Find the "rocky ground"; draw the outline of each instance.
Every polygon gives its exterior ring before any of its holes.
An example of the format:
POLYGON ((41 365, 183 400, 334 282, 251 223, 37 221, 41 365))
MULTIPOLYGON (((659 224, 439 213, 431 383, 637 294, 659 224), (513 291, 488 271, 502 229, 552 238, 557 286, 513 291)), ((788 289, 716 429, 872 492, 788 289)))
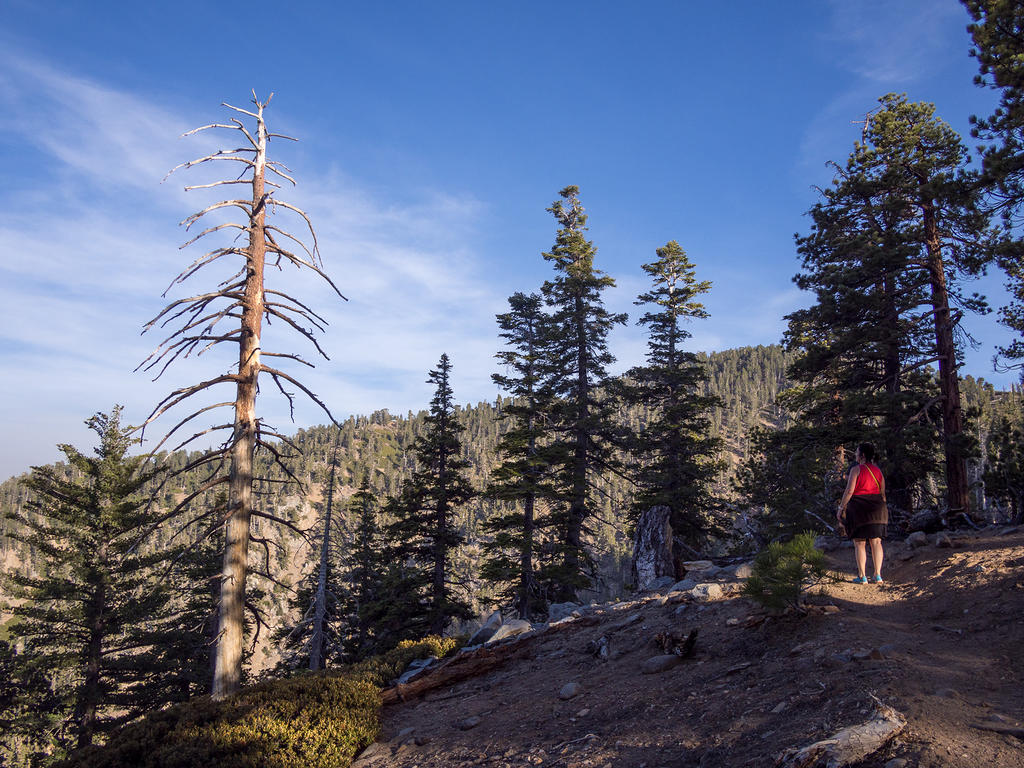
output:
POLYGON ((847 579, 830 587, 828 596, 812 598, 809 614, 768 618, 738 592, 736 579, 703 577, 722 588, 650 595, 629 603, 588 607, 570 622, 502 641, 497 646, 516 645, 512 657, 476 676, 384 707, 384 737, 361 754, 355 768, 427 768, 541 766, 569 768, 646 768, 781 765, 787 753, 872 719, 880 702, 902 714, 908 725, 879 751, 853 765, 867 768, 991 766, 1024 768, 1024 650, 1024 528, 931 536, 922 543, 888 542, 884 586, 851 584, 852 552, 844 547, 830 553, 831 565, 847 579), (691 657, 651 661, 682 641, 694 628, 699 631, 691 657))

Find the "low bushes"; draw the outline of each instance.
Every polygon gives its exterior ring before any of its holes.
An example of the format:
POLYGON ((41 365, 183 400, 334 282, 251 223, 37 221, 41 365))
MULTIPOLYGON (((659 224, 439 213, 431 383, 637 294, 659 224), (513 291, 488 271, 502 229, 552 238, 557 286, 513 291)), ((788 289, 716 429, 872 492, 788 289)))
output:
POLYGON ((457 642, 450 638, 429 637, 420 641, 407 641, 386 653, 351 666, 326 672, 302 674, 292 678, 267 681, 241 690, 238 694, 218 703, 205 697, 152 714, 116 733, 106 746, 83 749, 61 764, 60 768, 201 768, 347 768, 355 754, 380 735, 380 690, 401 673, 411 660, 432 656, 442 657, 456 650, 457 642))

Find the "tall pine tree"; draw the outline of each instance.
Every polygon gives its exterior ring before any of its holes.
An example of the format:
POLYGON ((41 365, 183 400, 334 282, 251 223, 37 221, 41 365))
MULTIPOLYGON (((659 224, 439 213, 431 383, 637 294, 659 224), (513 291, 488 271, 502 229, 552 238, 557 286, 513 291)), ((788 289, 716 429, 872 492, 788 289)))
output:
POLYGON ((1024 211, 1024 57, 1020 54, 1024 46, 1024 6, 1014 0, 963 0, 974 22, 968 28, 975 46, 970 52, 979 61, 980 73, 975 79, 976 84, 999 91, 1000 103, 991 116, 972 118, 972 135, 988 142, 982 149, 984 184, 995 209, 1002 212, 1004 220, 1010 229, 1000 245, 999 263, 1008 277, 1006 286, 1012 299, 1008 305, 1000 309, 1000 321, 1019 335, 1007 346, 999 349, 1000 356, 1013 367, 1024 367, 1024 243, 1020 238, 1021 215, 1024 211))
POLYGON ((599 505, 595 493, 597 477, 614 465, 614 453, 611 440, 615 433, 612 403, 600 390, 607 381, 606 369, 614 360, 607 347, 607 335, 613 326, 626 323, 626 314, 611 313, 605 308, 601 293, 615 284, 613 279, 594 267, 595 245, 585 237, 587 218, 576 186, 565 187, 549 209, 559 226, 552 250, 542 255, 555 269, 555 277, 543 284, 542 293, 551 310, 552 336, 547 362, 547 381, 558 401, 552 411, 552 450, 560 454, 557 479, 564 502, 555 517, 561 547, 559 568, 552 571, 559 583, 554 599, 572 600, 578 590, 589 585, 592 562, 586 544, 588 522, 599 505))
POLYGON ((67 445, 60 446, 68 461, 68 473, 59 466, 35 467, 26 484, 36 496, 16 518, 21 527, 10 534, 45 555, 45 575, 12 574, 13 595, 21 601, 15 607, 17 639, 31 650, 22 658, 54 681, 64 725, 54 732, 60 749, 83 748, 144 711, 167 701, 154 644, 159 640, 152 619, 167 596, 147 583, 147 578, 165 554, 145 555, 138 552, 138 533, 148 519, 146 498, 140 493, 158 471, 143 469, 143 458, 128 456, 131 429, 121 428, 119 405, 109 414, 97 414, 85 422, 101 439, 92 458, 67 445))
POLYGON ((500 598, 513 605, 521 619, 541 613, 552 584, 548 569, 549 562, 539 563, 537 543, 547 522, 539 513, 557 502, 557 493, 551 482, 552 454, 548 437, 552 395, 543 374, 550 334, 548 318, 543 311, 540 296, 517 293, 509 298, 509 312, 497 316, 501 336, 508 346, 496 355, 508 372, 492 374, 492 380, 513 398, 502 410, 501 418, 511 422, 511 428, 500 437, 498 450, 503 462, 492 472, 487 494, 501 505, 483 527, 483 531, 494 536, 483 545, 485 557, 480 576, 499 585, 500 598))
POLYGON ((419 624, 429 633, 440 634, 450 619, 469 617, 469 607, 452 582, 452 560, 457 548, 464 543, 464 536, 456 527, 456 511, 476 495, 465 475, 470 463, 463 458, 460 435, 464 428, 459 422, 450 382, 451 364, 447 355, 442 354, 437 368, 430 372, 428 382, 436 386, 426 418, 426 431, 417 437, 414 446, 416 468, 396 499, 395 511, 398 519, 390 527, 391 538, 397 543, 397 555, 412 565, 405 578, 405 591, 421 598, 415 614, 404 617, 409 629, 419 624))
POLYGON ((707 383, 707 371, 695 354, 684 349, 684 341, 692 335, 682 326, 684 322, 709 316, 697 297, 710 290, 710 282, 696 280, 695 267, 675 240, 656 250, 657 260, 642 266, 653 282, 651 289, 638 297, 634 304, 653 307, 637 321, 649 329, 647 364, 630 370, 622 388, 627 402, 648 407, 653 414, 634 436, 630 444, 636 488, 633 516, 653 506, 668 506, 673 533, 693 547, 719 528, 710 486, 721 468, 716 459, 720 442, 711 436, 710 411, 722 404, 718 396, 701 394, 707 383))

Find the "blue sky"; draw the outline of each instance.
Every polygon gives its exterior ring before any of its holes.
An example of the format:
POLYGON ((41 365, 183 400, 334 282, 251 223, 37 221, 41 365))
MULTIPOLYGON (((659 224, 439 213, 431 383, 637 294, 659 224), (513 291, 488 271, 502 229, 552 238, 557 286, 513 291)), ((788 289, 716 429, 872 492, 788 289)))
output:
MULTIPOLYGON (((159 340, 138 331, 165 304, 159 294, 194 253, 182 253, 179 221, 217 198, 181 188, 204 179, 202 171, 161 180, 169 169, 217 144, 215 135, 179 139, 185 130, 228 117, 219 102, 245 106, 250 90, 276 94, 267 114, 271 129, 301 138, 300 144, 274 143, 271 151, 293 169, 299 186, 280 195, 306 209, 316 224, 327 269, 351 301, 342 304, 317 282, 288 274, 280 279, 332 322, 322 344, 332 359, 303 377, 340 417, 386 407, 396 413, 423 408, 431 395, 425 377, 443 351, 453 360, 455 395, 462 403, 494 398, 495 315, 512 292, 535 290, 550 273, 540 254, 552 244, 555 228, 547 208, 565 184, 579 184, 601 268, 618 281, 608 304, 626 312, 645 285, 641 267, 666 240, 677 239, 714 287, 706 302, 711 318, 693 326, 695 350, 778 342, 786 313, 807 303, 790 282, 798 267, 791 236, 808 228, 804 213, 830 178, 825 161, 844 161, 860 131, 856 122, 889 90, 936 103, 938 114, 966 136, 969 114, 990 112, 994 96, 973 85, 966 12, 953 0, 701 4, 677 2, 475 3, 246 3, 179 2, 174 4, 0 0, 0 243, 0 430, 0 477, 55 459, 57 442, 93 443, 81 421, 120 402, 135 423, 174 386, 219 374, 228 358, 206 357, 178 366, 157 383, 132 370, 159 340)), ((1009 337, 989 316, 968 321, 981 346, 968 354, 965 372, 1005 385, 1011 377, 991 371, 992 352, 1009 337)), ((610 342, 622 370, 642 359, 644 336, 633 325, 615 332, 610 342)), ((287 410, 265 385, 261 408, 273 424, 290 433, 287 410)), ((295 427, 324 421, 314 406, 300 405, 295 427)), ((1001 277, 995 273, 978 286, 999 304, 1001 277)), ((211 285, 200 276, 170 298, 211 285)), ((285 336, 270 337, 277 349, 301 344, 285 336)))

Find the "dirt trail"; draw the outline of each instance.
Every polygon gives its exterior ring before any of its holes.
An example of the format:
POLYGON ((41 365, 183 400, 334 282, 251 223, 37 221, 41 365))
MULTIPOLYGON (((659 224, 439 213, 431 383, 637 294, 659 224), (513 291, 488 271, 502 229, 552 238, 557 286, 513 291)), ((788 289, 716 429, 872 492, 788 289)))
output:
MULTIPOLYGON (((372 746, 356 764, 357 768, 444 768, 459 766, 558 766, 565 768, 772 766, 785 748, 804 746, 871 717, 874 696, 907 716, 908 728, 888 747, 860 764, 864 768, 930 766, 1024 768, 1024 738, 989 729, 1020 729, 1024 720, 1024 669, 1024 529, 1007 532, 993 529, 974 534, 953 534, 953 547, 907 550, 902 543, 888 542, 884 586, 839 583, 814 604, 835 606, 831 612, 761 621, 753 604, 737 595, 704 605, 649 604, 604 611, 596 625, 535 638, 529 656, 421 698, 385 708, 383 742, 372 746), (699 629, 696 656, 662 673, 642 674, 641 662, 660 653, 651 640, 658 632, 686 632, 699 629), (587 650, 601 636, 609 638, 611 658, 603 661, 587 650), (578 683, 580 693, 565 700, 558 695, 567 683, 578 683), (611 628, 637 613, 636 622, 614 632, 611 628)), ((833 567, 849 575, 853 553, 844 549, 831 554, 833 567)))

